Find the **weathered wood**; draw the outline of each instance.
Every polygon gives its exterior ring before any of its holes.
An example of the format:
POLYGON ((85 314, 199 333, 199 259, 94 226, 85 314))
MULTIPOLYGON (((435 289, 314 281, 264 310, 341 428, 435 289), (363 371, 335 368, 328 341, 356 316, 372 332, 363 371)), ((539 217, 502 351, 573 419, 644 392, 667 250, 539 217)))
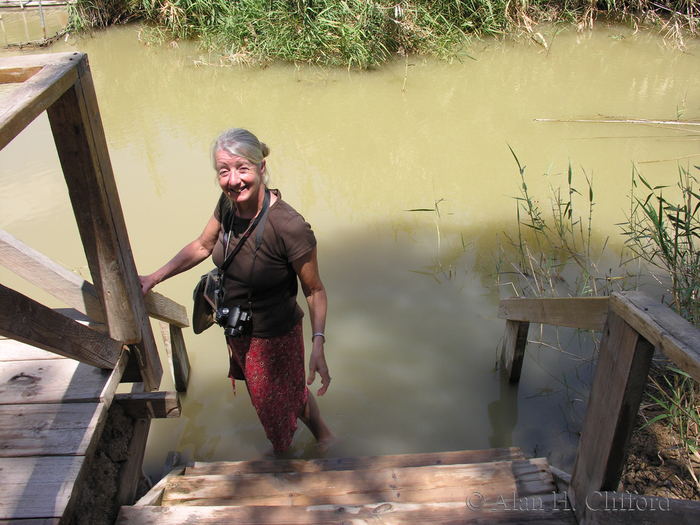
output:
POLYGON ((106 324, 94 321, 78 310, 71 308, 54 308, 53 311, 81 324, 97 332, 108 336, 109 329, 106 324))
POLYGON ((217 525, 224 523, 247 525, 329 525, 372 524, 376 525, 483 524, 513 525, 520 524, 577 525, 573 513, 565 507, 560 496, 546 496, 512 500, 512 495, 504 494, 503 500, 485 502, 482 506, 478 497, 472 497, 472 508, 465 501, 450 503, 407 504, 380 502, 364 505, 327 505, 307 507, 280 506, 274 507, 251 506, 243 507, 122 507, 117 521, 117 525, 177 525, 194 522, 198 525, 217 525))
POLYGON ((63 93, 73 85, 78 78, 81 68, 87 66, 87 59, 83 60, 84 54, 71 52, 42 55, 26 55, 0 58, 0 71, 11 71, 17 68, 30 68, 41 67, 41 70, 36 72, 24 81, 16 90, 0 99, 0 149, 2 149, 42 112, 47 110, 63 93))
POLYGON ((0 368, 0 405, 12 405, 32 403, 53 403, 62 402, 66 403, 98 401, 102 400, 109 404, 116 388, 118 380, 118 371, 113 372, 103 370, 68 359, 4 362, 0 368))
POLYGON ((35 66, 31 67, 11 67, 3 69, 0 69, 0 84, 17 83, 21 83, 29 79, 41 70, 41 66, 35 66))
POLYGON ((29 360, 58 359, 66 359, 53 352, 46 351, 10 338, 0 336, 0 362, 8 361, 29 360))
POLYGON ((691 375, 696 381, 700 381, 700 328, 696 327, 661 303, 641 292, 614 293, 611 297, 611 308, 653 345, 676 364, 680 368, 691 375))
POLYGON ((91 455, 97 441, 94 436, 103 425, 107 414, 107 409, 104 403, 52 403, 54 404, 0 405, 0 444, 0 457, 91 455))
POLYGON ((517 321, 507 320, 501 356, 501 363, 505 376, 509 382, 518 382, 520 379, 524 357, 527 345, 527 339, 530 323, 521 321, 517 321))
POLYGON ((700 502, 674 499, 663 497, 648 496, 625 493, 609 492, 600 492, 592 494, 585 503, 590 510, 587 524, 598 525, 694 525, 700 523, 700 502))
POLYGON ((189 320, 185 307, 164 296, 159 293, 150 290, 146 295, 144 299, 149 316, 160 321, 182 328, 190 326, 189 320))
POLYGON ((104 323, 105 319, 93 286, 77 275, 4 231, 0 230, 0 263, 7 268, 26 280, 60 300, 98 323, 104 323))
POLYGON ((134 502, 139 480, 141 474, 147 439, 150 427, 151 419, 138 419, 134 421, 134 427, 132 437, 129 446, 129 458, 122 468, 120 478, 120 484, 117 495, 117 506, 132 505, 134 502))
POLYGON ((189 380, 190 364, 181 328, 163 322, 159 322, 160 329, 163 339, 166 352, 171 365, 171 369, 176 390, 179 392, 186 392, 189 380))
POLYGON ((134 505, 137 507, 141 506, 160 505, 162 498, 164 489, 168 482, 170 477, 183 475, 186 467, 176 467, 167 474, 150 489, 148 493, 138 500, 134 505))
POLYGON ((84 64, 80 77, 47 111, 55 141, 96 292, 105 314, 112 338, 135 345, 138 351, 138 362, 143 380, 148 390, 158 389, 162 375, 162 370, 131 251, 128 236, 115 182, 87 58, 84 54, 80 59, 84 64))
POLYGON ((465 464, 473 464, 524 459, 524 455, 519 448, 509 448, 441 452, 431 453, 409 454, 304 460, 255 460, 247 461, 195 463, 187 467, 185 474, 189 476, 202 475, 221 475, 245 473, 270 473, 301 472, 308 473, 328 471, 357 470, 388 468, 397 468, 465 464))
POLYGON ((28 518, 61 518, 77 498, 76 483, 84 477, 86 470, 86 461, 84 456, 61 456, 59 457, 0 458, 0 516, 4 520, 28 518))
POLYGON ((74 321, 7 287, 0 285, 0 304, 4 305, 0 312, 0 335, 13 338, 25 343, 101 368, 112 369, 116 364, 122 349, 122 343, 92 330, 74 321))
POLYGON ((310 474, 297 472, 276 474, 243 474, 227 476, 184 476, 171 479, 164 492, 162 505, 295 505, 366 504, 380 502, 434 503, 464 501, 464 495, 477 490, 487 498, 496 498, 501 494, 514 494, 518 497, 550 493, 554 490, 554 483, 545 458, 469 465, 442 465, 438 466, 317 472, 310 474))
POLYGON ((498 318, 526 322, 599 331, 603 329, 607 314, 609 301, 608 297, 587 297, 585 298, 546 298, 534 299, 518 298, 502 299, 499 304, 498 318))
POLYGON ((617 488, 624 465, 637 411, 640 403, 654 351, 654 347, 611 309, 602 337, 597 364, 592 383, 571 481, 571 496, 578 520, 583 520, 586 512, 585 501, 588 495, 598 491, 613 490, 617 488))
POLYGON ((120 404, 124 409, 126 415, 132 418, 137 419, 168 418, 178 418, 181 414, 181 406, 179 396, 177 392, 167 391, 161 392, 150 392, 140 393, 118 394, 115 396, 114 401, 120 404))

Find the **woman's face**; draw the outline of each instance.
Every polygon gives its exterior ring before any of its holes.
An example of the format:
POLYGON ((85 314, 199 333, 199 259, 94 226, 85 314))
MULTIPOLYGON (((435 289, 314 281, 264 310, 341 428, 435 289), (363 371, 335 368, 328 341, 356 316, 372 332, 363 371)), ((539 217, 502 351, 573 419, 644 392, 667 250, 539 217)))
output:
POLYGON ((216 166, 219 183, 223 191, 234 203, 240 214, 256 214, 264 193, 260 190, 263 186, 262 177, 265 167, 265 160, 261 163, 260 168, 245 158, 234 155, 224 150, 219 150, 215 155, 216 166))

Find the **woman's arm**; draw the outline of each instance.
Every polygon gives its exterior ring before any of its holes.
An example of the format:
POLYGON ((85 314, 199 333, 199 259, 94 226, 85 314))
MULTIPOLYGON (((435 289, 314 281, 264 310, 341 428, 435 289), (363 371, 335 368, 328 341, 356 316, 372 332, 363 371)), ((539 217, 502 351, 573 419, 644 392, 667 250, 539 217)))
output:
POLYGON ((142 287, 142 291, 144 295, 157 284, 173 276, 183 272, 195 266, 210 256, 217 241, 220 228, 220 222, 212 215, 201 235, 196 239, 184 247, 180 252, 161 268, 148 276, 139 276, 142 287))
MULTIPOLYGON (((315 247, 309 252, 291 263, 299 278, 308 304, 312 331, 312 335, 318 333, 324 334, 327 309, 327 298, 325 289, 319 275, 317 257, 317 248, 315 247)), ((321 375, 321 387, 317 394, 321 397, 326 391, 331 381, 324 353, 324 337, 318 336, 313 338, 313 345, 310 358, 308 379, 306 384, 311 385, 315 379, 316 371, 321 375)))

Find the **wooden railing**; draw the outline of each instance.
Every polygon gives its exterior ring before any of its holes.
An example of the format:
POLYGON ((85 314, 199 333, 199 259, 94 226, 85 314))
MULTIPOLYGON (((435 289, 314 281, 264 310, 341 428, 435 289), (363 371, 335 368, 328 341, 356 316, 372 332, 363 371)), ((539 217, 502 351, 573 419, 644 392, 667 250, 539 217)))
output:
POLYGON ((152 291, 144 299, 134 262, 108 151, 87 56, 82 52, 61 54, 20 56, 0 59, 0 83, 22 83, 14 91, 0 100, 0 150, 4 147, 41 113, 47 112, 93 283, 89 283, 5 232, 0 231, 0 263, 71 307, 63 310, 52 310, 10 288, 0 285, 0 334, 100 368, 114 369, 125 346, 129 348, 130 358, 124 376, 125 381, 142 383, 145 392, 159 389, 163 372, 149 317, 159 318, 173 366, 176 389, 183 392, 187 387, 189 365, 181 329, 189 325, 185 308, 152 291))
MULTIPOLYGON (((668 308, 641 292, 613 293, 609 298, 506 299, 500 302, 499 318, 506 319, 506 331, 501 356, 503 370, 510 381, 519 381, 530 322, 602 331, 602 337, 574 466, 569 482, 567 493, 579 523, 606 523, 611 513, 601 512, 600 502, 604 492, 608 492, 610 500, 624 495, 615 495, 627 456, 627 452, 655 348, 696 380, 700 382, 700 330, 668 308)), ((678 518, 677 512, 694 518, 689 522, 700 523, 700 502, 684 502, 668 512, 659 514, 653 523, 671 523, 678 518)), ((635 519, 648 518, 652 514, 637 515, 635 519)))

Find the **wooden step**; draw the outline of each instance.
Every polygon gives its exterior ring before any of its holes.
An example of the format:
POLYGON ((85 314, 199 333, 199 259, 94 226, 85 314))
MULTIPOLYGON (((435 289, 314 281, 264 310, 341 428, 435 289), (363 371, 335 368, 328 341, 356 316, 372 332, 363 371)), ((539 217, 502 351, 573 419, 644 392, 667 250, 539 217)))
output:
POLYGON ((198 462, 186 468, 185 475, 191 476, 198 475, 235 475, 248 473, 318 472, 336 470, 358 470, 372 468, 394 468, 439 465, 470 464, 525 459, 521 449, 514 447, 508 448, 411 454, 306 460, 270 460, 202 463, 198 462))
POLYGON ((462 465, 445 465, 311 472, 241 473, 231 475, 177 476, 169 479, 164 489, 162 505, 198 505, 202 506, 247 505, 363 505, 384 502, 409 503, 430 503, 463 502, 470 493, 478 492, 487 498, 496 498, 500 493, 520 497, 539 494, 552 494, 556 488, 545 458, 528 460, 504 461, 462 465))
POLYGON ((478 500, 473 498, 469 507, 466 502, 413 504, 383 503, 360 506, 332 505, 305 507, 284 506, 208 507, 122 507, 117 521, 117 525, 177 525, 194 522, 198 525, 221 525, 234 523, 238 525, 347 525, 351 524, 396 525, 463 524, 482 524, 497 525, 541 523, 556 525, 576 525, 575 517, 561 495, 551 494, 512 501, 506 494, 502 500, 484 501, 483 505, 476 504, 478 500))

